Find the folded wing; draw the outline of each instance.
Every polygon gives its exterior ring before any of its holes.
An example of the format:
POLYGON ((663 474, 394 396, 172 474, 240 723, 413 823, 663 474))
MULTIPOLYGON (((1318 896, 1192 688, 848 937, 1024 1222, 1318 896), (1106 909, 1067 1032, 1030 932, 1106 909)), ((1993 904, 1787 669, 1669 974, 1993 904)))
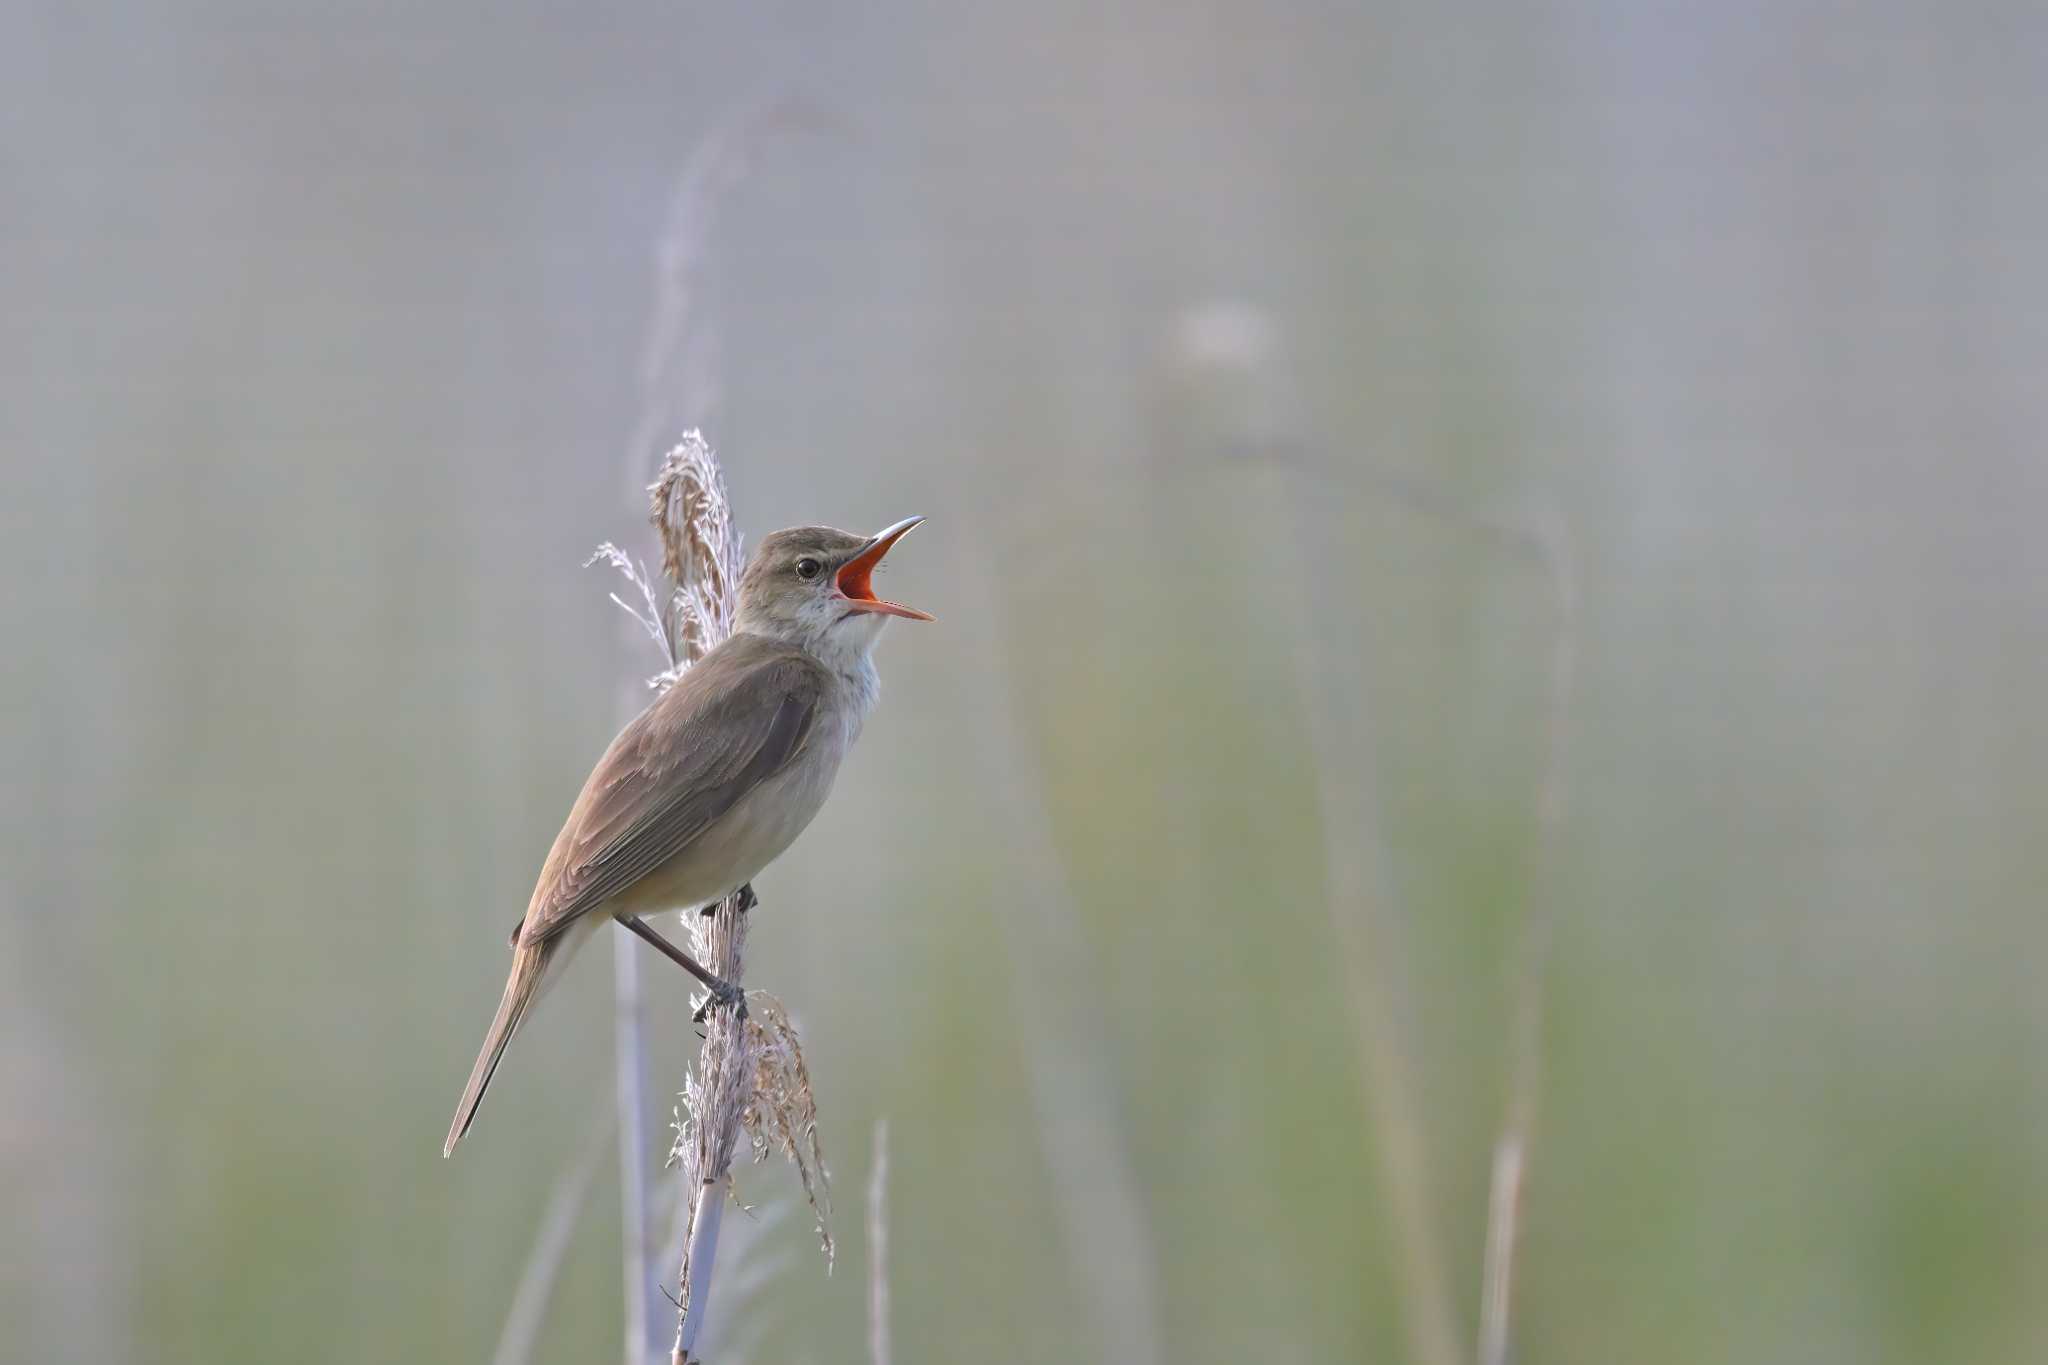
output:
POLYGON ((683 852, 748 793, 796 758, 811 737, 825 678, 821 668, 796 650, 753 636, 735 636, 687 672, 671 690, 621 732, 594 770, 550 854, 518 937, 523 943, 545 941, 683 852))

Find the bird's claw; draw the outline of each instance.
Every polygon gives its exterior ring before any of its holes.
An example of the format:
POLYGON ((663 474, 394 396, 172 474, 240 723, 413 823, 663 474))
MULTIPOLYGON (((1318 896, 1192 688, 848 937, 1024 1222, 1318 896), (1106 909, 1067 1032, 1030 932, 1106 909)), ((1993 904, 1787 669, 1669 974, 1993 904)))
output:
MULTIPOLYGON (((750 883, 741 886, 730 898, 734 900, 736 913, 743 914, 755 907, 759 903, 750 883)), ((698 912, 701 917, 707 918, 715 914, 725 903, 724 897, 701 907, 698 912)))
POLYGON ((712 1008, 730 1008, 734 1010, 736 1021, 745 1021, 748 1016, 744 990, 734 983, 721 981, 718 985, 709 988, 709 997, 693 1016, 693 1022, 703 1024, 712 1008))

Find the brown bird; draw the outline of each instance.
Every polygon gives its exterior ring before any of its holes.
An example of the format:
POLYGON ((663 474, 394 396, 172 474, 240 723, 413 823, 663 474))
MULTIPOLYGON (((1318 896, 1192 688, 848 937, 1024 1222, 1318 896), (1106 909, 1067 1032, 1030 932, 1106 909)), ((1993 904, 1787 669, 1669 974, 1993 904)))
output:
POLYGON ((720 980, 639 918, 647 914, 708 905, 743 887, 787 848, 817 815, 880 687, 870 652, 889 615, 931 621, 929 614, 875 597, 870 575, 892 545, 923 518, 911 517, 869 538, 822 526, 783 530, 766 537, 742 574, 733 633, 620 732, 591 773, 553 846, 513 941, 513 965, 501 1002, 452 1121, 443 1156, 464 1136, 511 1038, 570 956, 603 921, 615 919, 685 967, 712 991, 711 1005, 743 1008, 738 988, 720 980))

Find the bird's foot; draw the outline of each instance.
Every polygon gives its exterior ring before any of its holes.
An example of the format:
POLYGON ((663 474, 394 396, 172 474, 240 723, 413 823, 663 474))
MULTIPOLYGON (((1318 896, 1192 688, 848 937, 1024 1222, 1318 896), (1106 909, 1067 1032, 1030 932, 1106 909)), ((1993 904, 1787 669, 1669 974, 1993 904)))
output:
POLYGON ((736 1021, 745 1021, 748 1016, 744 990, 734 983, 721 980, 716 985, 708 987, 710 994, 708 1000, 693 1014, 693 1022, 702 1024, 709 1013, 713 1008, 730 1008, 734 1010, 736 1021))
MULTIPOLYGON (((744 914, 759 903, 749 882, 740 888, 730 897, 736 901, 736 913, 744 914)), ((701 907, 699 911, 700 917, 710 917, 725 903, 723 898, 701 907)))

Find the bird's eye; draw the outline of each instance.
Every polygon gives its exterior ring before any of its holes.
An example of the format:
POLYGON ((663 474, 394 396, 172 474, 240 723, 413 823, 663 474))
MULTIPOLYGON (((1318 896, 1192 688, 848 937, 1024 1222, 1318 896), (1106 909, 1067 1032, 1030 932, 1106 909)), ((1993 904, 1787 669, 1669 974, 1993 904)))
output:
POLYGON ((806 581, 812 581, 818 578, 822 571, 823 565, 818 559, 811 557, 805 557, 796 561, 795 572, 800 579, 806 581))

